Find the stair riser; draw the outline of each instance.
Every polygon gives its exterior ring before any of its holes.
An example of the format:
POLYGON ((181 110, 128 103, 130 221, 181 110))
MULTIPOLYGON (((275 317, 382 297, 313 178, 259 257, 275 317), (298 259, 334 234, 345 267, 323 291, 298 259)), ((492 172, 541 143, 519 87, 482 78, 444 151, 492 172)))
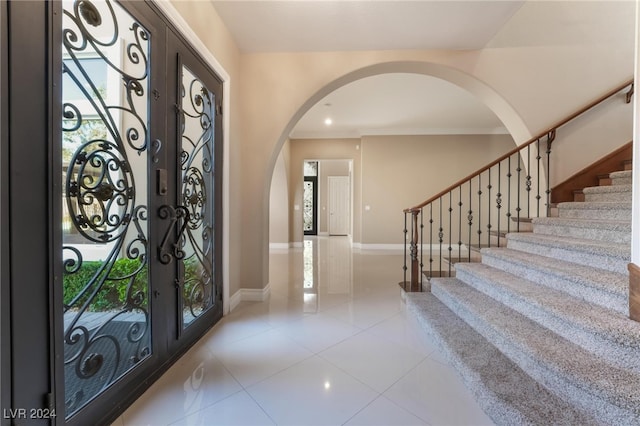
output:
POLYGON ((457 278, 465 283, 536 322, 546 328, 589 351, 593 352, 602 357, 612 364, 640 371, 640 357, 638 357, 638 348, 626 346, 591 331, 582 329, 580 325, 571 322, 566 318, 562 318, 547 310, 535 301, 524 299, 519 295, 510 293, 508 288, 503 287, 487 278, 474 275, 472 270, 461 270, 457 270, 457 278))
POLYGON ((513 249, 572 262, 582 265, 598 267, 598 268, 620 273, 627 273, 627 266, 630 259, 609 256, 601 254, 582 252, 564 248, 531 243, 525 241, 509 240, 507 247, 513 249))
POLYGON ((432 293, 444 304, 466 322, 475 330, 485 338, 522 369, 552 392, 584 410, 597 418, 602 420, 603 424, 634 424, 634 415, 602 398, 592 394, 585 383, 575 383, 560 371, 554 370, 544 363, 537 359, 508 337, 498 332, 491 324, 489 320, 463 305, 436 283, 432 288, 432 293))
POLYGON ((608 292, 554 275, 544 270, 531 268, 526 265, 508 261, 487 254, 483 256, 483 263, 487 265, 554 289, 562 291, 575 297, 600 306, 611 309, 623 315, 628 315, 628 299, 627 294, 619 294, 608 292))
POLYGON ((631 192, 625 191, 620 192, 603 192, 589 193, 585 193, 585 200, 583 201, 590 202, 630 202, 632 197, 631 192))
POLYGON ((625 230, 615 230, 592 228, 580 228, 569 226, 559 226, 537 223, 534 227, 534 233, 546 235, 551 235, 578 238, 617 243, 631 243, 631 229, 625 230))
POLYGON ((629 220, 632 216, 631 208, 627 209, 573 209, 565 207, 561 207, 558 209, 560 218, 590 219, 617 220, 629 220))

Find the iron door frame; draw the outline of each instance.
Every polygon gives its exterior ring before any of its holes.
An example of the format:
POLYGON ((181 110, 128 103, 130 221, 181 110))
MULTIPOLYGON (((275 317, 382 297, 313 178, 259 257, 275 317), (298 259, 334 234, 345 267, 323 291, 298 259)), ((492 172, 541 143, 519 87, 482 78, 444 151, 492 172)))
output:
MULTIPOLYGON (((169 330, 175 330, 169 341, 170 349, 183 352, 196 342, 198 338, 214 325, 223 315, 222 274, 222 205, 223 153, 222 104, 223 94, 222 81, 200 56, 180 34, 173 32, 167 41, 167 80, 181 82, 181 69, 183 64, 215 94, 214 140, 213 151, 214 160, 213 169, 213 197, 212 201, 214 219, 212 224, 214 236, 213 248, 214 252, 213 261, 214 265, 213 284, 217 289, 213 306, 186 328, 182 327, 181 312, 179 312, 181 283, 184 277, 184 271, 177 262, 171 264, 176 270, 175 297, 170 300, 171 309, 165 325, 169 330)), ((168 175, 169 179, 175 186, 168 196, 168 200, 176 206, 181 205, 180 194, 182 183, 180 172, 181 159, 179 154, 180 138, 179 106, 182 102, 179 98, 180 89, 177 85, 172 91, 169 87, 167 93, 168 101, 166 107, 167 123, 166 166, 171 171, 168 175)))

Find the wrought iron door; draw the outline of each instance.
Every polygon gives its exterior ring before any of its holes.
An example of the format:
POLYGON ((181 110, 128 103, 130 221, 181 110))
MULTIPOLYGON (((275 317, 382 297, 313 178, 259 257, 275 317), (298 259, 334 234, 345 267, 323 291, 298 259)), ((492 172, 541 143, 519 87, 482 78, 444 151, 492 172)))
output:
POLYGON ((59 170, 59 184, 53 184, 54 222, 51 227, 59 252, 55 268, 62 284, 55 298, 54 367, 55 397, 59 423, 86 424, 109 418, 144 389, 139 382, 162 371, 222 316, 220 188, 221 184, 221 123, 219 111, 222 84, 190 48, 163 21, 147 3, 122 4, 111 0, 79 0, 61 2, 61 45, 60 56, 53 60, 61 66, 61 102, 52 108, 59 113, 61 136, 53 135, 54 171, 59 170))
POLYGON ((89 404, 100 404, 100 396, 132 371, 140 369, 153 354, 150 293, 152 294, 150 267, 150 221, 149 163, 155 147, 151 142, 151 45, 158 36, 117 2, 105 1, 85 1, 63 2, 61 39, 62 99, 61 114, 62 128, 61 147, 56 147, 61 167, 61 231, 63 343, 61 349, 63 383, 58 375, 58 388, 64 391, 64 419, 69 420, 89 404))

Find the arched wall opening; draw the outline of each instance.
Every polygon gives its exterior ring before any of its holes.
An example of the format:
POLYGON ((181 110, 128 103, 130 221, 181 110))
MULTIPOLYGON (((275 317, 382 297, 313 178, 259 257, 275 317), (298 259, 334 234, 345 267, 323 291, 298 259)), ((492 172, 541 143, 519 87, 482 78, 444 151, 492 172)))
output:
MULTIPOLYGON (((486 84, 472 76, 450 67, 427 62, 401 61, 399 62, 388 62, 371 65, 346 74, 334 80, 316 92, 303 103, 291 118, 282 132, 271 157, 267 176, 272 177, 265 182, 265 197, 268 205, 271 198, 271 191, 276 161, 282 162, 280 155, 283 147, 289 140, 289 134, 301 118, 316 104, 326 96, 343 86, 364 78, 382 74, 397 73, 407 73, 418 74, 443 79, 469 92, 476 97, 492 111, 502 122, 516 144, 529 139, 531 135, 526 125, 517 113, 503 97, 486 84)), ((357 187, 354 196, 354 222, 360 225, 362 217, 361 194, 357 187)), ((354 229, 354 241, 359 241, 358 229, 354 229)), ((289 211, 295 213, 293 209, 294 205, 291 199, 289 205, 289 211)), ((290 229, 292 238, 291 242, 295 243, 296 239, 290 229)), ((359 140, 355 139, 350 142, 356 146, 359 140)), ((403 208, 409 206, 399 206, 403 208)))

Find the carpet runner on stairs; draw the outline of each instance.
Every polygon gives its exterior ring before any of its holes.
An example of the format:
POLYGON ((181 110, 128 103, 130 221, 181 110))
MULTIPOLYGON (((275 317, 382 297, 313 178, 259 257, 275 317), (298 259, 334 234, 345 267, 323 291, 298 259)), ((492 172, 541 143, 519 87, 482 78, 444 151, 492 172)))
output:
POLYGON ((628 319, 628 279, 627 266, 630 261, 631 171, 611 173, 611 185, 584 189, 585 202, 562 203, 558 205, 558 217, 533 219, 533 233, 507 234, 507 248, 482 249, 482 263, 455 264, 456 278, 433 278, 430 283, 431 293, 407 293, 408 309, 416 314, 426 329, 441 346, 487 413, 498 424, 597 424, 640 425, 640 324, 628 319))

